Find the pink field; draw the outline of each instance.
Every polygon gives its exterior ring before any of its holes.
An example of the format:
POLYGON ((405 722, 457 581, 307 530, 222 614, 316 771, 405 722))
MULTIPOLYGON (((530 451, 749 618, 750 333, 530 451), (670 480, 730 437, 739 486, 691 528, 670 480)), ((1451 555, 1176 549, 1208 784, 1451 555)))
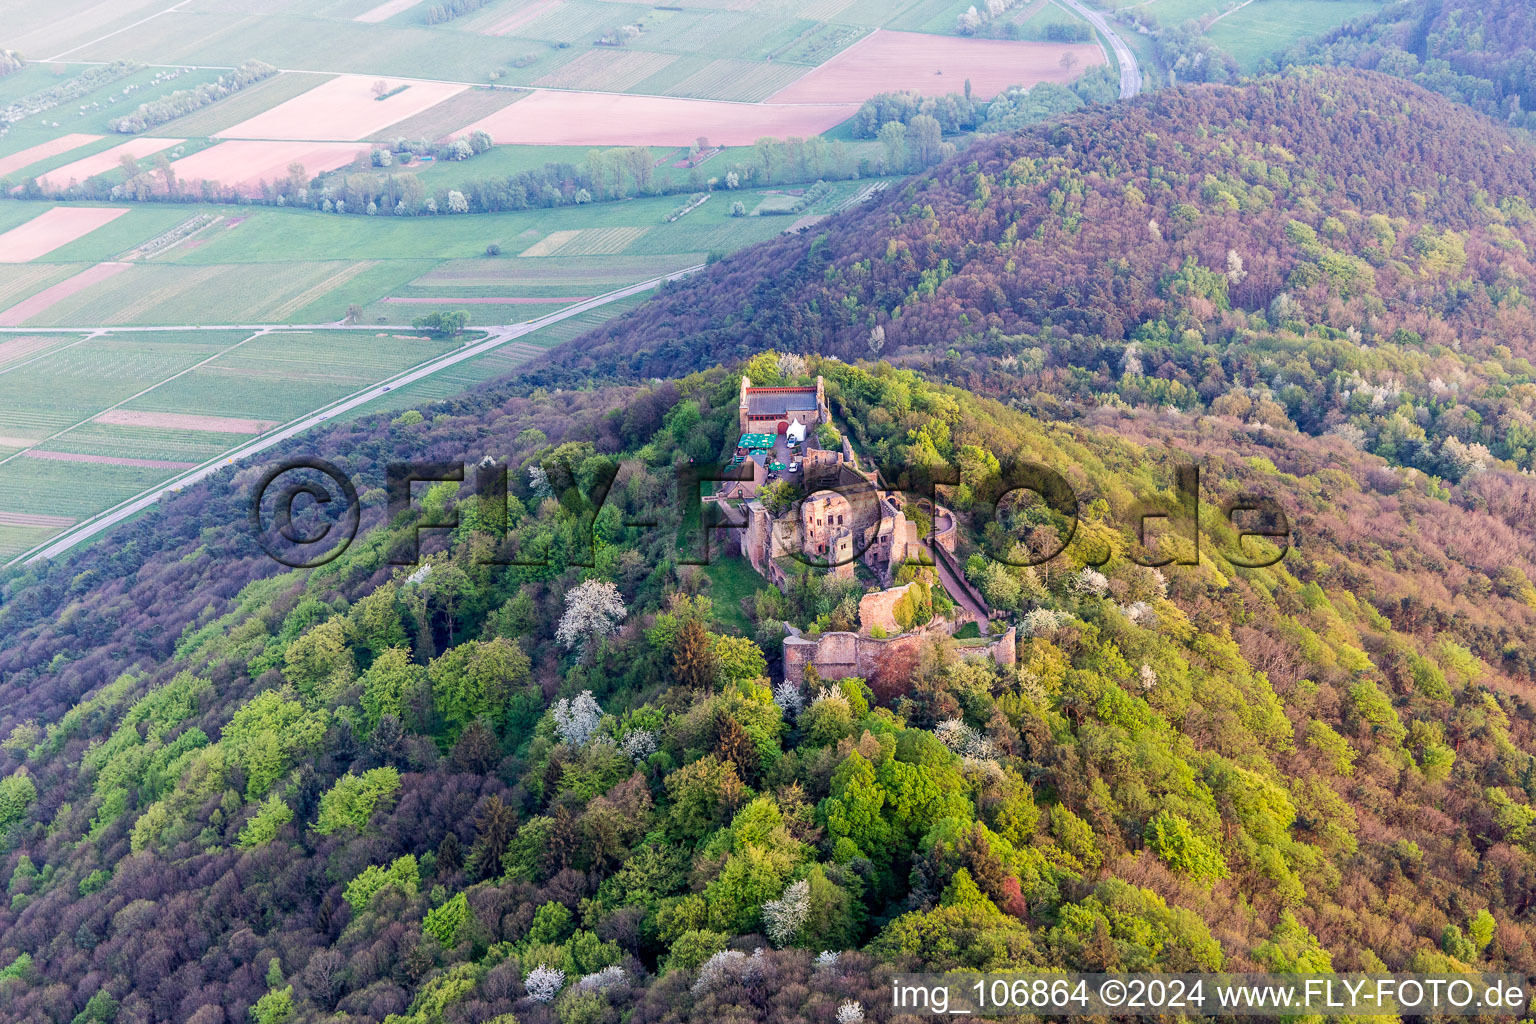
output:
POLYGON ((136 426, 165 429, 244 434, 259 434, 275 426, 277 422, 256 419, 193 414, 140 411, 117 409, 105 412, 95 417, 95 422, 113 425, 136 426))
POLYGON ((232 140, 223 142, 173 162, 172 167, 183 182, 207 180, 235 187, 249 193, 255 193, 261 181, 273 182, 287 177, 292 163, 302 164, 308 177, 348 165, 366 148, 353 143, 326 143, 275 141, 232 140))
POLYGON ((128 208, 76 207, 55 207, 0 235, 0 263, 19 263, 31 261, 83 236, 128 212, 128 208))
POLYGON ((386 297, 381 302, 403 304, 530 304, 559 304, 583 301, 593 296, 570 296, 567 297, 386 297))
POLYGON ((387 1, 353 18, 354 22, 375 23, 383 21, 416 5, 421 0, 387 0, 387 1))
POLYGON ((102 136, 87 134, 70 134, 28 148, 0 159, 0 176, 5 176, 44 159, 66 152, 102 138, 102 136))
POLYGON ((162 469, 179 469, 192 468, 198 464, 178 461, 141 459, 36 450, 31 450, 24 453, 26 457, 56 461, 112 465, 162 469))
POLYGON ((43 290, 0 312, 0 326, 18 326, 38 315, 65 298, 128 269, 130 264, 126 263, 104 262, 95 265, 43 290))
POLYGON ((530 3, 503 19, 482 30, 480 34, 500 36, 512 34, 514 30, 523 26, 558 7, 563 0, 534 0, 530 3))
POLYGON ((499 145, 533 145, 686 146, 704 135, 715 145, 750 145, 762 136, 811 136, 827 130, 856 113, 859 103, 787 104, 770 105, 680 98, 535 90, 532 95, 468 126, 462 131, 486 130, 499 145))
POLYGON ((140 137, 103 151, 85 157, 48 172, 38 179, 44 187, 63 188, 68 186, 71 180, 82 182, 93 176, 119 168, 123 156, 130 155, 138 159, 172 148, 186 140, 140 137))
POLYGON ((406 118, 419 113, 467 89, 464 84, 399 80, 360 75, 341 75, 217 134, 219 138, 290 140, 360 140, 406 118), (391 90, 403 84, 409 87, 383 100, 375 99, 374 85, 382 79, 391 90))
POLYGON ((962 92, 968 78, 976 97, 988 100, 1010 86, 1072 81, 1088 68, 1105 62, 1105 55, 1096 43, 1073 44, 979 39, 877 30, 773 95, 767 103, 861 102, 877 91, 910 90, 932 96, 962 92), (1067 53, 1074 59, 1070 69, 1060 63, 1067 53))

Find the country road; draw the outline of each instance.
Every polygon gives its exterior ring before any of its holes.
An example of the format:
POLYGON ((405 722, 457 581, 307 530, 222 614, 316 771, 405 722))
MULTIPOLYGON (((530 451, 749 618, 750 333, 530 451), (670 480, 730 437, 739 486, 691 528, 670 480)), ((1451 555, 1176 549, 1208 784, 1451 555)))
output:
MULTIPOLYGON (((420 364, 348 396, 153 487, 92 518, 78 523, 38 546, 13 558, 7 565, 52 558, 150 507, 165 495, 200 482, 238 460, 253 456, 316 426, 371 402, 393 389, 419 381, 450 366, 475 357, 542 328, 618 300, 629 297, 702 270, 703 263, 599 295, 534 320, 518 324, 487 327, 487 338, 420 364)), ((189 330, 277 330, 338 329, 338 325, 259 324, 255 325, 206 325, 175 327, 84 327, 71 330, 93 332, 189 330)), ((350 325, 345 329, 380 330, 377 325, 350 325)), ((0 328, 1 333, 16 333, 23 328, 0 328)))
POLYGON ((1139 94, 1142 87, 1142 74, 1135 54, 1120 36, 1116 33, 1102 13, 1077 0, 1058 0, 1085 19, 1109 41, 1120 67, 1121 76, 1120 99, 1129 99, 1139 94))

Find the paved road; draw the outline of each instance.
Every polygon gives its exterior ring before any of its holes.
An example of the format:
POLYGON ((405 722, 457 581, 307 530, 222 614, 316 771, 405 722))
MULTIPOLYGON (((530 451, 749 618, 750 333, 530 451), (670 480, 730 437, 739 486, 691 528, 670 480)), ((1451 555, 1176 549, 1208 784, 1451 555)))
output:
POLYGON ((1090 22, 1109 42, 1114 52, 1121 71, 1121 99, 1128 99, 1137 95, 1142 89, 1142 75, 1135 54, 1111 26, 1102 13, 1077 0, 1058 0, 1090 22))
MULTIPOLYGON (((163 496, 199 482, 236 461, 260 453, 311 428, 375 400, 390 391, 425 378, 449 366, 480 355, 541 328, 696 272, 704 267, 700 264, 600 295, 525 323, 487 327, 488 338, 426 362, 345 398, 158 485, 97 516, 76 525, 8 563, 31 562, 54 557, 153 505, 163 496)), ((336 324, 313 325, 232 325, 138 328, 74 328, 79 331, 192 330, 258 330, 280 328, 285 330, 334 329, 336 324)), ((378 332, 379 325, 359 325, 354 328, 378 332)), ((22 329, 5 329, 12 334, 22 329)))

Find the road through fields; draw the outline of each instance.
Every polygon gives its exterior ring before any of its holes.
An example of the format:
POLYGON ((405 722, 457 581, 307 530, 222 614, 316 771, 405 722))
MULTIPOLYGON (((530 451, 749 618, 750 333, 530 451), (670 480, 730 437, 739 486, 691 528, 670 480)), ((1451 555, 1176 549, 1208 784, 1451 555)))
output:
MULTIPOLYGON (((11 560, 7 565, 52 558, 146 509, 167 494, 202 481, 236 461, 253 456, 318 425, 365 405, 396 388, 419 381, 448 367, 480 355, 547 326, 695 273, 705 265, 700 264, 600 295, 523 324, 486 327, 486 339, 435 358, 346 397, 151 488, 106 511, 71 528, 11 560)), ((329 330, 344 329, 378 331, 377 326, 321 324, 307 325, 256 324, 134 328, 79 328, 83 330, 111 331, 248 330, 329 330)), ((0 333, 23 333, 23 328, 0 328, 0 333)))
POLYGON ((1121 99, 1129 99, 1139 94, 1142 87, 1142 74, 1135 55, 1124 41, 1111 27, 1103 14, 1078 0, 1059 0, 1089 22, 1107 39, 1115 54, 1121 73, 1121 99))

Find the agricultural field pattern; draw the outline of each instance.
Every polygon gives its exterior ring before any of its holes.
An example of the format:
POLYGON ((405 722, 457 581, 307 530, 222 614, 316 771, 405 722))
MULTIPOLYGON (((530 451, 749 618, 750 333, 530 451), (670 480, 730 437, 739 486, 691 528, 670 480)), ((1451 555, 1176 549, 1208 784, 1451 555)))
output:
POLYGON ((0 564, 83 538, 152 502, 161 492, 314 418, 416 408, 506 373, 640 303, 654 284, 785 232, 807 231, 971 141, 986 102, 1010 90, 1065 89, 1103 74, 1110 98, 1139 90, 1147 43, 1074 0, 989 4, 983 25, 967 0, 701 0, 663 8, 599 0, 318 0, 275 0, 255 8, 241 0, 127 0, 109 5, 69 0, 53 5, 7 3, 0 99, 0 325, 0 564), (974 104, 973 123, 943 126, 944 142, 859 129, 861 107, 879 91, 974 104), (454 331, 421 326, 425 316, 462 311, 454 331))

